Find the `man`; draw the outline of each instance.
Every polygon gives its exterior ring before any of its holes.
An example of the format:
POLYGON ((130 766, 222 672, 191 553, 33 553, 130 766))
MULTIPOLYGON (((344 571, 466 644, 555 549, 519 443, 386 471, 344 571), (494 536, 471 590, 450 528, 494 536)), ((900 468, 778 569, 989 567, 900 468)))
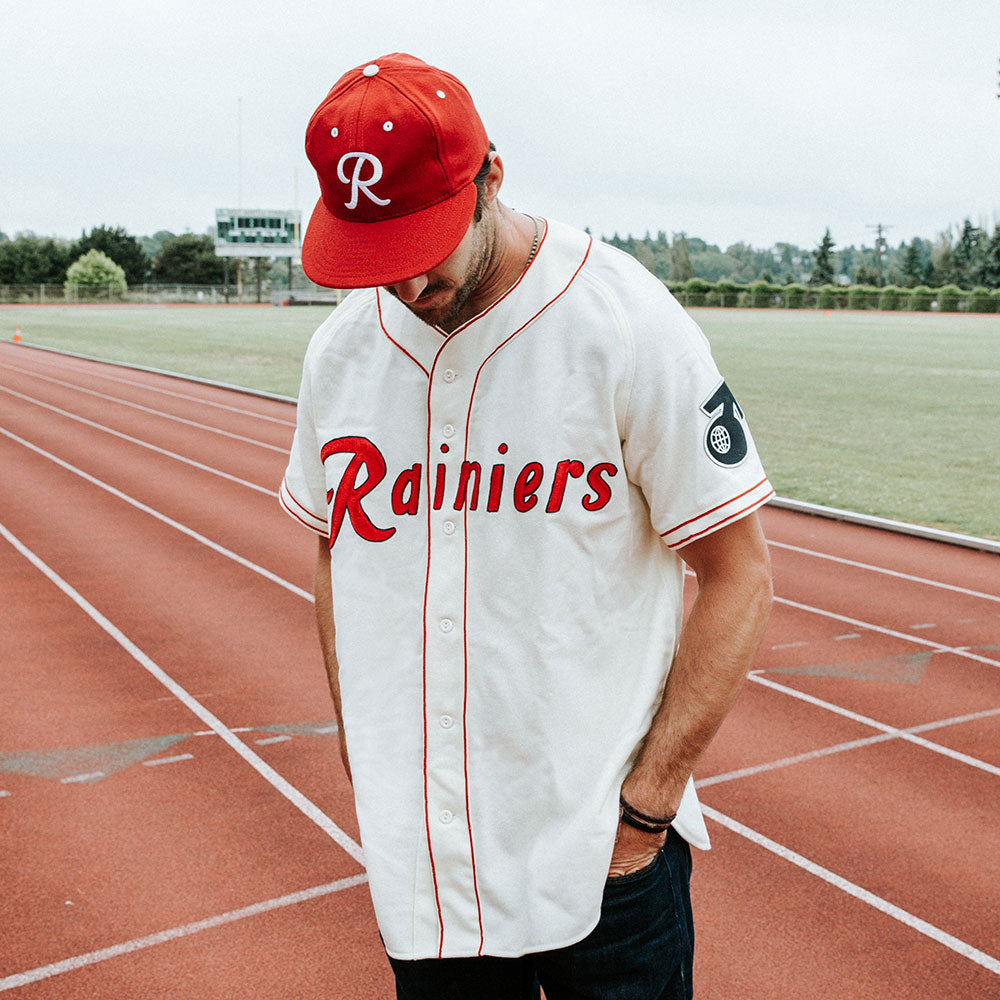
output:
POLYGON ((321 535, 316 575, 317 617, 341 734, 342 759, 352 782, 376 915, 401 998, 521 998, 603 998, 689 998, 693 941, 689 898, 690 844, 709 846, 691 778, 693 768, 736 696, 762 633, 770 602, 769 560, 754 511, 772 494, 739 407, 712 361, 704 336, 661 284, 631 258, 567 226, 513 211, 498 200, 504 169, 461 82, 408 55, 392 54, 351 70, 337 83, 309 121, 305 146, 322 188, 303 246, 303 266, 314 282, 356 289, 318 330, 306 354, 295 439, 280 496, 286 511, 321 535), (698 577, 698 596, 681 633, 684 562, 698 577))

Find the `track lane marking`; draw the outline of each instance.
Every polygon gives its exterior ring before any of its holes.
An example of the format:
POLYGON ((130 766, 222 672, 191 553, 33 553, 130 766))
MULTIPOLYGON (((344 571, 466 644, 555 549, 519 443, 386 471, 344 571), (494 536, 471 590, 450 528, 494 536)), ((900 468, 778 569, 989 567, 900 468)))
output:
POLYGON ((212 713, 160 667, 105 616, 36 554, 20 541, 4 524, 0 523, 0 535, 79 607, 141 666, 157 680, 291 803, 318 826, 356 861, 363 865, 362 848, 341 829, 309 799, 276 771, 243 742, 212 713))
POLYGON ((251 917, 355 887, 367 881, 367 875, 364 873, 264 901, 186 924, 22 972, 0 979, 0 991, 6 991, 91 965, 251 917))
POLYGON ((288 453, 289 447, 275 445, 171 414, 135 403, 126 401, 114 396, 78 386, 72 383, 6 364, 8 369, 22 373, 30 377, 58 385, 89 395, 162 418, 263 448, 284 454, 288 453))
POLYGON ((768 545, 862 569, 926 585, 943 589, 994 602, 1000 603, 1000 596, 981 592, 873 565, 808 549, 801 547, 768 539, 768 545))
POLYGON ((311 593, 217 543, 175 520, 128 495, 4 428, 0 426, 0 434, 29 449, 143 512, 157 519, 220 554, 305 599, 314 602, 314 597, 311 593))
POLYGON ((165 456, 272 497, 278 498, 277 492, 235 476, 187 457, 152 444, 63 409, 54 405, 16 391, 1 385, 0 390, 25 401, 51 411, 67 418, 165 456))
POLYGON ((860 628, 901 639, 917 644, 930 647, 940 652, 946 652, 992 666, 1000 667, 1000 661, 974 653, 964 648, 947 645, 899 631, 821 609, 785 598, 774 596, 774 602, 835 620, 860 628))
MULTIPOLYGON (((790 687, 778 683, 762 676, 755 670, 748 675, 749 680, 770 688, 825 710, 923 747, 934 752, 1000 777, 1000 767, 988 763, 947 747, 922 738, 915 734, 927 728, 934 728, 937 724, 923 724, 905 729, 894 727, 790 687)), ((957 721, 969 721, 979 717, 979 712, 966 717, 958 717, 957 721)), ((994 710, 986 710, 992 714, 994 710)))
POLYGON ((857 885, 707 805, 702 802, 702 808, 706 816, 735 833, 815 876, 875 909, 995 974, 1000 974, 1000 960, 987 954, 894 904, 857 885))
MULTIPOLYGON (((101 372, 94 371, 81 365, 70 370, 86 376, 98 378, 180 399, 254 418, 292 428, 296 426, 295 421, 291 421, 278 417, 262 414, 249 409, 234 406, 215 401, 203 399, 193 395, 181 393, 158 386, 146 384, 137 380, 127 379, 101 372)), ((58 367, 49 370, 59 371, 58 367)), ((6 365, 6 367, 14 368, 14 366, 6 365)), ((231 389, 222 391, 235 391, 231 389)))
POLYGON ((965 715, 918 725, 874 736, 852 740, 764 763, 706 777, 695 781, 696 788, 706 787, 779 769, 796 764, 847 751, 901 738, 905 734, 914 734, 1000 715, 1000 708, 995 708, 965 715))

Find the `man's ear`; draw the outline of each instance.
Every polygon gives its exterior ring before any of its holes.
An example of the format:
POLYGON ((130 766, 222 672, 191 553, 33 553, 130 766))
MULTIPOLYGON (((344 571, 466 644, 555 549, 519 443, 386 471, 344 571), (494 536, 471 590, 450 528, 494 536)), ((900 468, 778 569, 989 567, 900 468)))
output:
POLYGON ((503 181, 504 171, 502 160, 500 155, 494 151, 489 154, 490 158, 490 168, 486 179, 485 190, 485 198, 487 202, 494 202, 497 198, 503 181))

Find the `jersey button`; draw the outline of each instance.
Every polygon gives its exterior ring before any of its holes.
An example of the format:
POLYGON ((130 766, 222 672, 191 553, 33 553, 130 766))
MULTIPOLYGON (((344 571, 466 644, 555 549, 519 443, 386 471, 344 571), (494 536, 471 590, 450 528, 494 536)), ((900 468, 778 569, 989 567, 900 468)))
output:
POLYGON ((454 628, 454 622, 448 618, 443 618, 439 624, 440 630, 444 633, 450 633, 454 628))
POLYGON ((456 527, 455 523, 450 520, 443 522, 442 529, 446 535, 451 535, 455 533, 456 527))
POLYGON ((439 817, 441 824, 448 824, 452 822, 454 818, 454 814, 449 810, 445 809, 440 812, 439 817))
POLYGON ((453 383, 457 376, 455 371, 451 369, 446 369, 443 374, 444 381, 447 383, 453 383))
POLYGON ((442 429, 443 437, 449 438, 453 437, 455 433, 455 429, 453 425, 449 424, 445 424, 442 429))
POLYGON ((444 729, 449 729, 454 725, 454 720, 450 715, 445 714, 440 717, 439 722, 440 726, 444 729))

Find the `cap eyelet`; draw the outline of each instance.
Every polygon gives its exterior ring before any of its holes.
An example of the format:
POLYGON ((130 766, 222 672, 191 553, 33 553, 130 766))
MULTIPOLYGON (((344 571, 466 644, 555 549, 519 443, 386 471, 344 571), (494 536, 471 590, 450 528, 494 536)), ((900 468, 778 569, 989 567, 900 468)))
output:
POLYGON ((383 130, 387 132, 392 131, 393 127, 393 121, 386 121, 383 125, 383 130))
POLYGON ((330 131, 331 138, 337 138, 339 134, 339 131, 337 127, 332 127, 330 131))
POLYGON ((436 92, 436 96, 441 99, 444 99, 446 96, 445 92, 441 90, 437 90, 436 92))

